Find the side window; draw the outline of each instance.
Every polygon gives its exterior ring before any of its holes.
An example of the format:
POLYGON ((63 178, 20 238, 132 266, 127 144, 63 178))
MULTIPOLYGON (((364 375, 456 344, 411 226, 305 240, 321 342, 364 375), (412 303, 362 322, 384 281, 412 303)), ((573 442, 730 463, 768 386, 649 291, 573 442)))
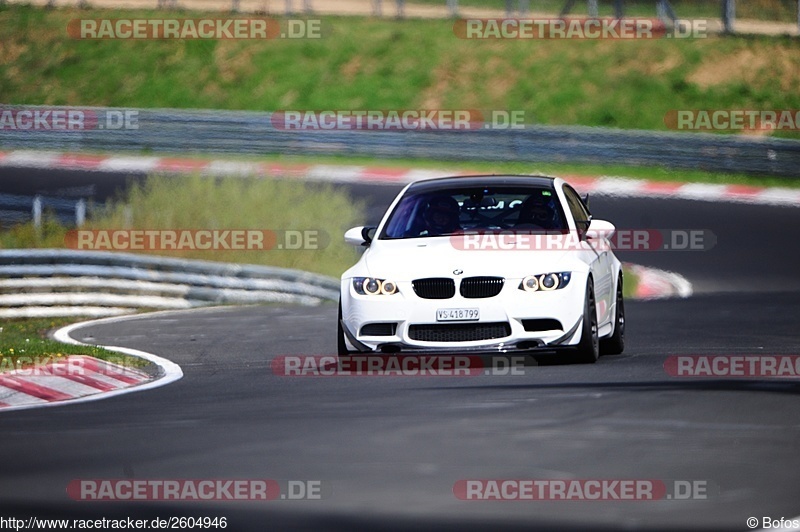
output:
POLYGON ((579 230, 584 231, 587 229, 590 222, 590 216, 578 195, 570 186, 564 186, 563 190, 565 194, 569 208, 579 230))

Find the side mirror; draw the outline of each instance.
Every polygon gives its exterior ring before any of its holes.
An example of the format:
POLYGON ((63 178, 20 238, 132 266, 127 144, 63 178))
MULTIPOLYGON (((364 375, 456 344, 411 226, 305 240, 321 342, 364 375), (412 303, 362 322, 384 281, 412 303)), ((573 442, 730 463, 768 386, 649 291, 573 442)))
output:
POLYGON ((615 226, 610 222, 602 220, 592 220, 586 232, 586 239, 608 239, 615 233, 615 226))
POLYGON ((373 240, 376 228, 371 226, 360 226, 349 229, 345 233, 344 238, 346 243, 355 246, 368 246, 373 240))

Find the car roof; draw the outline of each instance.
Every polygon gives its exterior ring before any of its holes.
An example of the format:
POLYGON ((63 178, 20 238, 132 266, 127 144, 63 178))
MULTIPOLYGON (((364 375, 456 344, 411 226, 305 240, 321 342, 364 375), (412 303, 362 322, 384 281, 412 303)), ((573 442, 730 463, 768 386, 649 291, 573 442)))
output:
POLYGON ((524 186, 553 188, 556 177, 540 175, 478 175, 474 176, 458 176, 430 179, 414 182, 408 188, 407 192, 423 192, 447 189, 451 188, 481 186, 524 186))

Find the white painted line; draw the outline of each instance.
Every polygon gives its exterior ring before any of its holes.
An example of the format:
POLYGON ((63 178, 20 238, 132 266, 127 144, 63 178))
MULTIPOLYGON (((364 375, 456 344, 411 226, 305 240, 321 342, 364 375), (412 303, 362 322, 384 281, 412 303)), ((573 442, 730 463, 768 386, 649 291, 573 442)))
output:
POLYGON ((343 182, 355 182, 362 181, 361 176, 366 167, 361 166, 349 166, 327 165, 313 165, 307 171, 305 177, 312 180, 343 182))
POLYGON ((144 173, 156 170, 160 159, 155 157, 140 157, 132 156, 126 157, 119 156, 115 157, 110 157, 95 167, 100 171, 123 172, 140 172, 144 173))
POLYGON ((258 163, 232 161, 217 160, 209 163, 201 172, 207 175, 219 175, 241 177, 250 177, 262 174, 261 169, 258 163))
POLYGON ((758 201, 758 203, 765 203, 777 205, 800 205, 800 190, 776 187, 766 189, 755 197, 758 201))
POLYGON ((431 179, 443 177, 446 177, 453 174, 445 170, 412 169, 410 169, 405 175, 405 177, 398 181, 409 183, 414 181, 431 179))
POLYGON ((596 181, 592 191, 593 194, 602 195, 607 195, 634 196, 643 194, 643 189, 647 182, 625 178, 615 177, 599 177, 596 181))
POLYGON ((19 167, 53 168, 57 166, 57 161, 63 154, 55 152, 28 150, 17 150, 11 152, 0 161, 0 165, 6 166, 19 167))
POLYGON ((675 196, 683 198, 704 200, 719 201, 724 199, 727 191, 727 185, 722 185, 702 183, 687 183, 675 191, 675 196))
MULTIPOLYGON (((147 382, 111 391, 96 393, 82 397, 67 400, 32 404, 18 405, 0 408, 0 412, 16 410, 57 406, 89 402, 108 398, 125 394, 157 388, 174 382, 184 377, 180 366, 171 361, 153 354, 138 350, 122 347, 98 345, 98 347, 136 357, 142 358, 159 366, 164 375, 147 382)), ((98 324, 111 323, 139 317, 114 317, 71 324, 56 331, 53 336, 57 341, 74 345, 91 345, 70 338, 70 333, 80 328, 98 324)), ((153 314, 149 314, 142 317, 148 317, 153 314)))

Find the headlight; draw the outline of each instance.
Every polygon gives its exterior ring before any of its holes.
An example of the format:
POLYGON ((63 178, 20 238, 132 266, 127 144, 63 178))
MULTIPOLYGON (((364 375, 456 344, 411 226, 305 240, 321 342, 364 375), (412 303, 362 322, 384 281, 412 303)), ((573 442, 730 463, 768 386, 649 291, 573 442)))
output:
POLYGON ((525 276, 518 287, 521 290, 532 292, 539 291, 553 291, 567 286, 571 278, 571 272, 560 272, 556 273, 549 273, 525 276))
POLYGON ((361 295, 391 295, 397 292, 397 288, 396 283, 388 280, 366 277, 355 277, 353 280, 353 286, 356 292, 361 295))

